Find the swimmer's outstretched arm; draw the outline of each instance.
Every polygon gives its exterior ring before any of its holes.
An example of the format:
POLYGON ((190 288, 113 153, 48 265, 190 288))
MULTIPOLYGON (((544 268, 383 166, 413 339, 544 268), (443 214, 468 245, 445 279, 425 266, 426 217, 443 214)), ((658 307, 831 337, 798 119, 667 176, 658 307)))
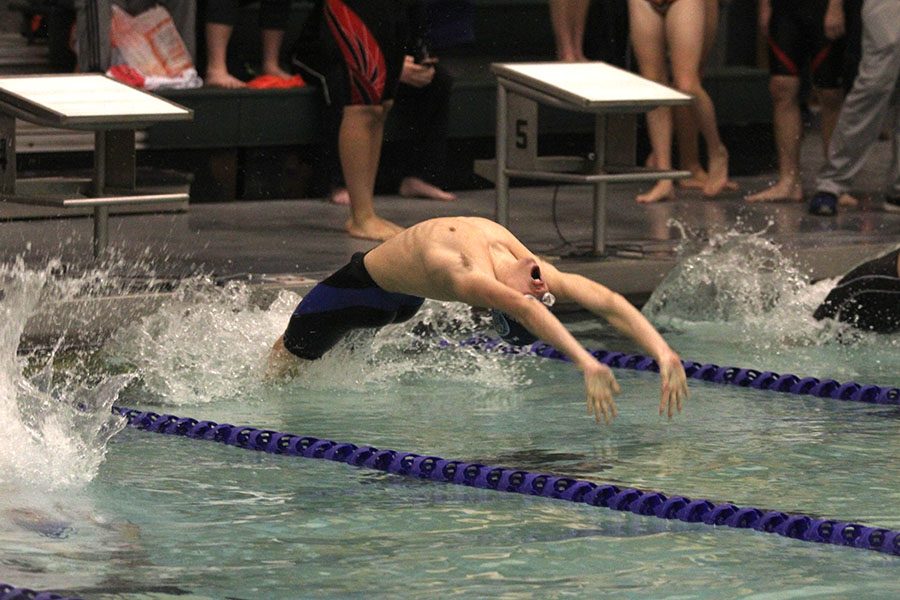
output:
POLYGON ((479 272, 470 273, 454 279, 452 283, 453 293, 457 300, 479 307, 499 309, 508 314, 540 338, 565 353, 583 373, 588 413, 594 416, 595 421, 609 423, 618 414, 613 396, 619 393, 620 388, 610 369, 595 359, 541 302, 529 298, 489 276, 479 272))
POLYGON ((648 320, 630 303, 623 297, 602 285, 582 276, 563 272, 544 262, 541 267, 544 278, 558 300, 574 302, 589 311, 602 317, 620 332, 634 340, 649 354, 656 360, 660 367, 661 386, 660 415, 666 413, 670 419, 676 411, 680 413, 688 394, 685 373, 679 357, 669 346, 648 320))

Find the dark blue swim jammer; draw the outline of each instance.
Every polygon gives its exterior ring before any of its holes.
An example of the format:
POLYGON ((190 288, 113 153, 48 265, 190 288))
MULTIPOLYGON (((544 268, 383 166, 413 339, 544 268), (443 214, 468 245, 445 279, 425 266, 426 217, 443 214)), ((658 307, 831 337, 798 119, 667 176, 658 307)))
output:
POLYGON ((306 359, 318 359, 353 329, 378 328, 389 324, 407 321, 415 315, 423 303, 425 298, 405 294, 388 292, 379 287, 366 270, 363 260, 366 253, 359 252, 353 255, 348 264, 318 284, 306 294, 294 311, 283 337, 285 348, 296 356, 306 359))

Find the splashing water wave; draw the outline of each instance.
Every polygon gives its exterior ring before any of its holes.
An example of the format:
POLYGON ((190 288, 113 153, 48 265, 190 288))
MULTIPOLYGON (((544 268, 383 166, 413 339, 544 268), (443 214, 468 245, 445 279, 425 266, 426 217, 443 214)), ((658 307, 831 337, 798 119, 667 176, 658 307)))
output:
POLYGON ((786 302, 801 305, 818 299, 818 292, 811 298, 807 298, 808 278, 782 251, 778 246, 758 233, 749 234, 731 231, 713 236, 704 246, 688 240, 682 244, 679 262, 654 292, 644 308, 644 313, 656 319, 678 319, 686 321, 709 321, 720 322, 747 321, 769 313, 786 302))
POLYGON ((817 322, 811 315, 824 299, 837 280, 832 279, 811 283, 808 277, 782 249, 764 236, 764 232, 748 233, 729 231, 702 241, 687 239, 683 242, 678 263, 658 287, 643 308, 643 313, 663 329, 667 338, 683 345, 682 353, 695 360, 710 360, 725 364, 729 361, 748 361, 758 367, 850 379, 871 373, 885 384, 894 380, 883 372, 900 346, 900 335, 883 335, 860 331, 847 324, 828 319, 817 322))
MULTIPOLYGON (((106 360, 139 373, 143 387, 152 397, 152 401, 163 405, 182 405, 207 403, 230 398, 253 397, 263 383, 268 351, 285 327, 300 296, 283 290, 268 307, 259 306, 246 282, 231 282, 222 288, 205 279, 186 283, 153 314, 122 328, 102 349, 106 360)), ((412 321, 375 330, 360 330, 351 333, 321 359, 303 364, 291 385, 313 390, 361 391, 370 386, 387 386, 424 377, 437 377, 450 382, 472 382, 487 387, 510 386, 515 381, 522 382, 521 368, 506 358, 444 343, 447 338, 458 340, 484 329, 484 322, 472 316, 469 308, 459 304, 428 301, 412 321)))
POLYGON ((111 414, 110 408, 131 377, 124 374, 87 382, 77 376, 56 378, 52 366, 56 354, 54 350, 35 374, 27 375, 27 359, 18 355, 20 341, 28 319, 35 314, 39 305, 71 298, 75 290, 82 290, 84 281, 77 284, 55 281, 53 273, 59 270, 59 264, 52 262, 41 271, 28 270, 18 258, 14 264, 0 266, 0 424, 0 483, 15 488, 53 488, 82 485, 92 480, 105 456, 107 442, 124 424, 122 419, 111 414))

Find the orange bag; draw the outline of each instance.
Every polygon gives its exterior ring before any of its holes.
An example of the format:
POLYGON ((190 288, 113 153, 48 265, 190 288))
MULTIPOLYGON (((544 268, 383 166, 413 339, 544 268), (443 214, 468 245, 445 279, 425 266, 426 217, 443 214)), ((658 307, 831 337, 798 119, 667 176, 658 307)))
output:
POLYGON ((192 59, 169 14, 163 7, 158 5, 136 16, 131 15, 113 3, 110 33, 111 45, 120 52, 125 62, 146 76, 179 77, 186 69, 193 68, 192 59))

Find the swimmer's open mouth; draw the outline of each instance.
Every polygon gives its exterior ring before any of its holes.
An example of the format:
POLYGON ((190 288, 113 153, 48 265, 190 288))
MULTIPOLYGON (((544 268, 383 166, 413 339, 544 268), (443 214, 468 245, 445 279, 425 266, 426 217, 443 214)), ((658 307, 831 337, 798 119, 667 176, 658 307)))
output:
POLYGON ((533 280, 540 280, 541 275, 539 266, 534 266, 531 271, 531 276, 533 280))

